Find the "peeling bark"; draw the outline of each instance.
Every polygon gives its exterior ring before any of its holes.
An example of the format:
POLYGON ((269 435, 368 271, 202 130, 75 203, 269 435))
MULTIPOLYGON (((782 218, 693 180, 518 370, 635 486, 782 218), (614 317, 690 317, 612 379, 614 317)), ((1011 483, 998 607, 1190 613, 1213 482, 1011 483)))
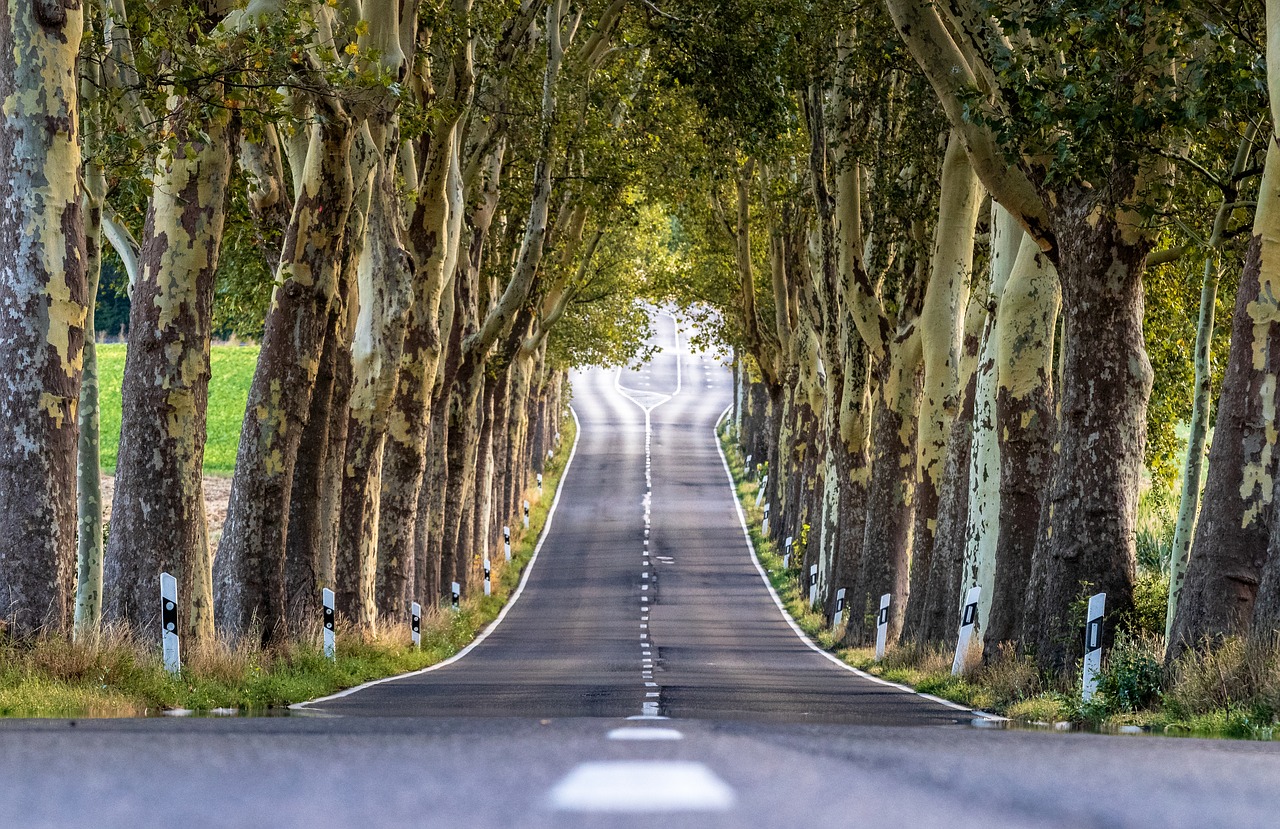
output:
POLYGON ((85 293, 85 247, 77 105, 77 58, 82 28, 81 6, 59 7, 59 20, 41 18, 41 4, 13 3, 0 30, 0 92, 6 116, 0 122, 0 230, 0 363, 6 375, 0 398, 0 624, 10 635, 26 637, 42 629, 62 630, 71 620, 75 559, 77 422, 87 297, 85 293))
POLYGON ((1052 469, 1056 418, 1053 381, 1054 343, 1061 297, 1056 271, 1034 242, 1024 235, 1015 266, 1003 291, 998 311, 996 412, 998 425, 998 454, 1000 466, 998 535, 996 539, 991 608, 983 635, 986 645, 1017 640, 1024 628, 1022 597, 1031 578, 1031 555, 1037 541, 1045 496, 1052 469))
POLYGON ((349 158, 352 136, 349 122, 338 112, 330 112, 321 124, 312 127, 311 140, 285 242, 257 368, 251 387, 241 436, 227 519, 215 562, 216 608, 221 629, 236 638, 257 629, 263 641, 272 641, 286 630, 285 539, 297 453, 322 355, 329 309, 337 290, 346 218, 351 208, 353 184, 349 158))
POLYGON ((161 153, 142 240, 140 277, 131 294, 129 341, 121 396, 124 402, 111 528, 105 556, 106 617, 129 624, 137 630, 159 630, 161 609, 155 593, 160 572, 172 572, 178 580, 183 638, 197 644, 211 642, 214 634, 212 569, 205 511, 203 477, 214 285, 225 221, 234 136, 226 110, 201 123, 191 123, 191 109, 178 105, 168 121, 177 141, 175 151, 161 153))
POLYGON ((964 150, 959 132, 953 130, 949 136, 941 177, 941 189, 929 279, 918 324, 923 368, 921 409, 916 447, 916 479, 911 586, 912 602, 906 607, 906 635, 919 640, 923 633, 949 434, 957 406, 959 363, 971 273, 977 216, 981 201, 981 189, 964 150))

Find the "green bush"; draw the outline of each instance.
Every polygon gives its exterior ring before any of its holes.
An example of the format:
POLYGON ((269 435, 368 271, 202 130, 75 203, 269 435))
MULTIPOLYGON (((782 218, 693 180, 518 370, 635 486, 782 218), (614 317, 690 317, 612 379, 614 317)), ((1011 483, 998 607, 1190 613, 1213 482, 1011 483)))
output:
POLYGON ((1150 636, 1137 636, 1123 632, 1118 633, 1113 647, 1105 662, 1098 680, 1098 690, 1105 700, 1104 707, 1109 712, 1130 712, 1151 706, 1161 700, 1163 673, 1159 642, 1150 636))
POLYGON ((1164 636, 1169 588, 1167 573, 1155 571, 1146 571, 1139 574, 1134 586, 1133 607, 1122 621, 1122 627, 1135 635, 1164 636))

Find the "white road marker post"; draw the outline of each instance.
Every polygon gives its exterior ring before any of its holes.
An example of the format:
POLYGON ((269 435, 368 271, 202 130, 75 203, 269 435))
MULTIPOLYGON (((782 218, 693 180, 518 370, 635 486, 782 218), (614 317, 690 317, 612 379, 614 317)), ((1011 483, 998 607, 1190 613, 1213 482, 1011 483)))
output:
POLYGON ((180 670, 181 665, 180 652, 180 642, 177 630, 177 585, 176 578, 170 574, 162 572, 160 576, 162 615, 162 647, 165 670, 176 675, 180 670))
POLYGON ((841 622, 845 606, 846 589, 842 588, 837 591, 835 612, 833 617, 832 628, 834 630, 838 628, 841 622))
POLYGON ((753 455, 747 455, 745 462, 745 472, 747 480, 752 480, 754 477, 754 469, 752 466, 753 455))
POLYGON ((763 536, 767 537, 769 535, 770 517, 770 506, 767 502, 764 506, 764 511, 761 531, 763 536))
POLYGON ((452 600, 451 604, 452 608, 455 612, 459 610, 460 602, 460 583, 455 581, 452 582, 451 591, 452 600))
POLYGON ((484 586, 484 595, 487 596, 491 595, 491 569, 490 562, 487 556, 483 560, 484 586))
POLYGON ((1082 701, 1089 702, 1096 693, 1101 664, 1106 593, 1098 593, 1089 598, 1085 639, 1085 652, 1082 675, 1082 701))
POLYGON ((810 566, 809 577, 809 604, 811 608, 817 603, 818 583, 818 565, 814 564, 810 566))
POLYGON ((529 529, 530 523, 529 513, 530 507, 530 503, 527 499, 523 501, 523 526, 525 530, 529 529))
POLYGON ((421 605, 417 602, 411 603, 411 623, 412 643, 415 649, 420 649, 421 637, 420 631, 421 613, 421 605))
POLYGON ((764 497, 769 478, 768 473, 762 477, 755 502, 755 507, 760 507, 762 501, 764 497))
POLYGON ((511 539, 509 526, 503 526, 504 550, 505 560, 509 562, 512 556, 511 551, 511 539))
POLYGON ((886 648, 889 617, 889 609, 891 601, 891 594, 883 594, 880 599, 879 609, 877 617, 877 628, 875 648, 875 659, 878 661, 884 659, 886 648))
POLYGON ((973 635, 977 621, 977 611, 981 590, 980 586, 971 587, 966 596, 952 669, 952 675, 959 675, 965 670, 973 635))
POLYGON ((788 536, 785 541, 785 548, 783 558, 783 569, 789 569, 791 553, 794 539, 793 536, 788 536))
POLYGON ((537 473, 537 485, 539 494, 542 494, 543 490, 543 473, 537 473))
POLYGON ((324 656, 331 660, 336 660, 335 623, 335 594, 330 588, 324 588, 322 592, 323 620, 323 648, 324 656))

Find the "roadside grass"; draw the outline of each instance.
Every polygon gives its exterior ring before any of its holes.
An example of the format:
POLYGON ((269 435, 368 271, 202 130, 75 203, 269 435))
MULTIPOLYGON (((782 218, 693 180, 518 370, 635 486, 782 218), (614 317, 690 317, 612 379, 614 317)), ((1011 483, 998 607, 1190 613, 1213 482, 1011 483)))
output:
POLYGON ((262 712, 327 695, 368 681, 429 667, 455 655, 495 620, 515 590, 541 534, 576 435, 576 425, 571 418, 561 426, 563 442, 545 468, 543 496, 534 485, 523 496, 531 502, 529 531, 518 520, 512 527, 512 562, 505 562, 501 547, 492 559, 492 596, 466 596, 457 612, 447 608, 424 609, 421 650, 412 648, 408 619, 363 631, 339 623, 335 661, 323 657, 319 624, 294 639, 272 648, 218 641, 206 649, 185 651, 182 672, 173 676, 164 670, 158 641, 121 628, 106 628, 95 642, 74 642, 62 635, 43 635, 31 641, 0 640, 0 717, 107 717, 155 715, 167 710, 262 712))
POLYGON ((784 569, 778 544, 761 533, 763 510, 754 506, 764 468, 757 469, 748 481, 742 455, 723 424, 718 431, 757 556, 788 613, 812 640, 851 666, 879 678, 979 710, 1000 714, 1021 725, 1084 728, 1112 732, 1135 726, 1147 732, 1184 736, 1271 739, 1280 715, 1280 640, 1254 641, 1231 639, 1185 653, 1167 670, 1163 664, 1164 607, 1168 589, 1160 552, 1171 534, 1156 516, 1150 517, 1138 541, 1143 562, 1135 592, 1135 611, 1122 621, 1114 646, 1105 655, 1097 694, 1089 703, 1081 700, 1079 664, 1064 676, 1044 676, 1029 656, 1018 654, 1011 644, 1002 647, 983 664, 958 677, 951 674, 953 650, 941 646, 925 647, 909 643, 890 649, 883 660, 875 661, 873 648, 844 646, 842 628, 832 631, 829 621, 809 607, 801 568, 808 539, 806 527, 792 545, 792 567, 784 569))
MULTIPOLYGON (((211 374, 209 392, 204 470, 207 475, 229 476, 233 475, 242 422, 259 352, 259 346, 216 345, 211 347, 210 360, 211 374)), ((117 459, 122 409, 121 391, 127 347, 123 344, 98 344, 97 352, 99 366, 101 451, 103 472, 114 474, 117 459)))

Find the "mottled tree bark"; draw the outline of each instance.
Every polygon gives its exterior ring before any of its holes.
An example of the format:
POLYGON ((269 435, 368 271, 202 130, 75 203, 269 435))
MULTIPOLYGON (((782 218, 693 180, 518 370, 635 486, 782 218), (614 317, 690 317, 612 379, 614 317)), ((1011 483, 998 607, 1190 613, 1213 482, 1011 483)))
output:
POLYGON ((195 644, 211 642, 214 634, 212 569, 205 509, 203 478, 214 286, 225 220, 234 137, 226 110, 201 123, 191 123, 192 109, 183 106, 170 115, 169 126, 178 142, 172 152, 161 151, 141 246, 141 274, 131 294, 129 340, 122 391, 123 407, 111 528, 105 556, 106 617, 144 631, 158 631, 161 617, 156 585, 161 572, 170 572, 178 578, 182 637, 195 644))
MULTIPOLYGON (((1153 381, 1142 337, 1143 264, 1151 242, 1133 234, 1137 219, 1097 210, 1098 193, 1085 188, 1060 194, 1052 214, 1059 247, 1057 266, 1062 288, 1065 348, 1059 445, 1048 493, 1049 503, 1035 553, 1024 630, 1027 641, 1034 644, 1041 667, 1060 671, 1082 647, 1083 633, 1068 624, 1071 604, 1087 593, 1106 592, 1109 616, 1130 609, 1136 568, 1134 528, 1146 432, 1145 411, 1153 381)), ((1133 182, 1115 181, 1116 192, 1127 192, 1133 182)))
POLYGON ((306 424, 302 434, 293 478, 289 520, 286 538, 286 608, 291 628, 304 627, 320 613, 320 589, 333 586, 337 515, 341 492, 350 368, 349 351, 349 325, 350 279, 344 275, 329 314, 326 336, 306 424))
POLYGON ((992 207, 989 282, 987 298, 989 314, 982 333, 982 340, 975 370, 976 381, 968 481, 968 499, 961 581, 952 611, 958 619, 967 589, 974 586, 980 587, 978 615, 980 628, 987 631, 995 589, 996 553, 999 532, 1001 479, 997 413, 998 349, 1005 322, 999 311, 999 302, 1017 259, 1025 234, 1008 211, 993 200, 992 207))
POLYGON ((928 593, 950 427, 957 405, 959 363, 971 273, 977 216, 981 200, 981 187, 966 155, 959 132, 953 130, 949 136, 941 177, 938 214, 928 282, 918 323, 923 367, 921 408, 916 447, 916 478, 911 573, 911 600, 906 609, 905 634, 918 640, 922 638, 929 598, 928 593))
MULTIPOLYGON (((95 337, 95 309, 102 262, 102 218, 107 186, 104 171, 98 163, 85 164, 86 309, 83 371, 78 414, 77 479, 77 543, 74 636, 79 641, 92 640, 99 633, 102 610, 103 569, 103 508, 101 487, 99 377, 95 337)), ((90 100, 89 93, 81 97, 90 100)))
POLYGON ((349 159, 352 135, 349 121, 335 110, 312 129, 311 140, 282 254, 281 264, 243 424, 227 519, 215 562, 216 606, 220 627, 231 636, 243 636, 259 625, 262 640, 270 641, 284 632, 286 622, 285 543, 294 469, 303 426, 306 422, 342 261, 342 246, 353 186, 349 159))
POLYGON ((336 565, 335 604, 338 613, 364 627, 374 624, 377 614, 375 598, 382 457, 403 349, 407 319, 412 299, 413 273, 400 242, 392 169, 388 159, 381 157, 374 168, 368 223, 357 270, 359 309, 351 350, 353 372, 336 565))
MULTIPOLYGON (((902 631, 909 591, 910 536, 913 518, 913 497, 918 393, 917 369, 919 362, 918 334, 913 333, 893 349, 891 363, 879 369, 880 381, 874 393, 875 403, 871 435, 872 463, 867 506, 867 518, 860 564, 859 593, 849 599, 854 607, 878 606, 880 596, 888 592, 892 597, 887 642, 894 644, 902 631)), ((862 619, 851 618, 846 641, 866 644, 875 634, 875 626, 865 627, 862 619)))
POLYGON ((11 3, 0 31, 0 96, 6 103, 0 126, 0 259, 0 363, 5 378, 0 393, 0 624, 13 636, 28 636, 42 629, 60 630, 70 623, 76 548, 76 445, 85 315, 85 248, 77 106, 77 57, 82 31, 82 7, 47 3, 11 3))
POLYGON ((1023 235, 1019 256, 1002 293, 998 310, 996 409, 999 468, 999 513, 989 618, 982 620, 985 646, 1019 640, 1024 629, 1024 595, 1031 578, 1031 555, 1037 542, 1044 499, 1052 470, 1056 419, 1053 382, 1054 342, 1061 296, 1056 271, 1031 239, 1023 235))
POLYGON ((920 642, 940 642, 949 640, 956 627, 955 608, 960 601, 969 503, 969 487, 977 382, 977 370, 982 334, 989 316, 986 291, 971 292, 965 314, 957 377, 960 393, 958 408, 952 415, 941 482, 934 551, 924 596, 913 595, 913 601, 921 604, 921 622, 918 638, 920 642))
POLYGON ((432 400, 442 351, 440 327, 441 307, 445 291, 451 291, 461 238, 462 190, 454 127, 436 131, 418 202, 407 235, 418 264, 413 297, 383 457, 383 484, 379 514, 378 586, 379 614, 403 616, 407 602, 436 597, 436 587, 429 589, 416 578, 409 579, 426 565, 416 551, 425 548, 419 537, 426 523, 419 515, 427 457, 427 444, 431 429, 432 400))

